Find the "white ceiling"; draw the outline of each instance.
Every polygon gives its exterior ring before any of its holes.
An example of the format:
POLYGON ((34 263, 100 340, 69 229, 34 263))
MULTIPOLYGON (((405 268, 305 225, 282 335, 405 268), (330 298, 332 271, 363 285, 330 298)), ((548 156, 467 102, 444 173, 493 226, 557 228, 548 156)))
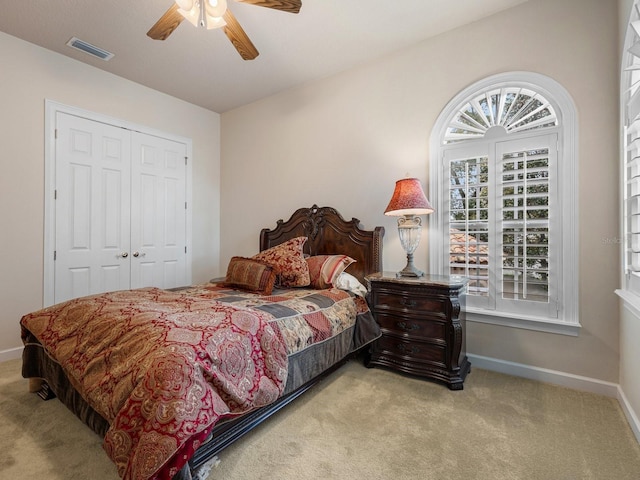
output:
POLYGON ((228 0, 229 7, 261 54, 253 61, 243 61, 222 31, 196 28, 185 20, 166 41, 153 41, 145 33, 171 5, 173 0, 0 0, 0 31, 12 35, 157 90, 220 113, 301 84, 336 73, 418 43, 427 38, 522 3, 527 0, 302 0, 302 8, 298 15, 228 0), (67 41, 74 36, 113 53, 115 57, 106 63, 66 46, 67 41))

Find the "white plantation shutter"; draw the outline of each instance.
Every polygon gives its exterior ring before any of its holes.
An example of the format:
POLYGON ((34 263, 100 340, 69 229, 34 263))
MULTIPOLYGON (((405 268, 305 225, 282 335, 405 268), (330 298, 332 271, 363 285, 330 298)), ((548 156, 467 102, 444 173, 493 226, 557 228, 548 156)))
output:
MULTIPOLYGON (((550 77, 530 72, 505 72, 480 80, 457 94, 440 113, 431 135, 431 158, 441 159, 430 163, 430 192, 436 211, 430 218, 430 271, 434 274, 462 275, 469 279, 465 310, 467 320, 577 336, 579 329, 579 242, 577 134, 578 126, 575 104, 566 90, 550 77)), ((637 225, 636 246, 640 256, 640 196, 636 201, 637 225)), ((633 108, 640 116, 640 91, 633 108)), ((640 55, 640 35, 635 49, 640 55)), ((640 59, 637 73, 640 86, 640 59)))
POLYGON ((445 159, 449 166, 449 235, 448 254, 450 275, 461 275, 469 279, 468 288, 469 304, 477 307, 488 308, 492 299, 489 287, 490 283, 489 254, 490 216, 489 183, 490 179, 489 160, 488 155, 468 156, 476 150, 467 151, 457 149, 449 151, 445 159))
POLYGON ((627 252, 627 263, 626 267, 627 271, 636 275, 640 275, 640 120, 635 120, 627 130, 626 167, 626 209, 628 214, 626 218, 627 242, 626 248, 627 252))
POLYGON ((446 249, 449 275, 463 275, 469 279, 467 304, 471 307, 556 318, 558 313, 557 305, 559 272, 558 256, 551 248, 560 244, 560 225, 551 212, 557 209, 557 134, 541 134, 516 140, 477 142, 467 145, 458 144, 444 151, 444 161, 447 167, 449 239, 446 249))
POLYGON ((497 143, 496 154, 498 164, 497 197, 497 229, 496 238, 501 257, 497 266, 498 276, 496 298, 497 308, 506 311, 522 312, 553 318, 557 317, 557 289, 560 266, 552 247, 560 244, 560 222, 552 215, 559 210, 557 202, 557 137, 555 134, 497 143))
POLYGON ((475 95, 462 106, 451 121, 445 135, 445 143, 453 143, 472 139, 483 138, 488 131, 495 127, 499 127, 505 132, 510 134, 548 127, 553 127, 557 125, 557 115, 550 102, 540 94, 525 86, 503 86, 484 91, 475 95))
POLYGON ((625 145, 623 163, 624 191, 624 257, 626 277, 626 288, 640 295, 640 16, 637 2, 631 12, 630 27, 627 32, 623 62, 626 67, 622 79, 622 102, 624 109, 623 119, 624 125, 624 139, 625 145))

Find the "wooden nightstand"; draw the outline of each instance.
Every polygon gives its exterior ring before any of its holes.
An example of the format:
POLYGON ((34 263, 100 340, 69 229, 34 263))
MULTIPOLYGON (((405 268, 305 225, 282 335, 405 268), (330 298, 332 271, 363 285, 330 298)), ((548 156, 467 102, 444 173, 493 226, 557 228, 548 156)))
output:
POLYGON ((370 292, 368 300, 371 309, 382 330, 382 336, 372 344, 365 362, 367 367, 382 366, 413 375, 445 383, 453 390, 463 390, 463 382, 470 369, 470 364, 466 356, 465 329, 464 315, 460 313, 464 300, 467 281, 460 277, 434 276, 426 275, 419 278, 396 277, 394 273, 377 273, 366 277, 370 292))

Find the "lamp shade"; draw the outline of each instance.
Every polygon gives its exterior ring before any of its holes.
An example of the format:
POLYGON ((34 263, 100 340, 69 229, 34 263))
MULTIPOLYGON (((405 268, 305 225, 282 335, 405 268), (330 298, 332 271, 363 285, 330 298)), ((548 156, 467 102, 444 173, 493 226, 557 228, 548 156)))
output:
POLYGON ((385 215, 396 216, 429 214, 435 212, 425 195, 419 180, 416 178, 406 178, 397 181, 393 195, 384 213, 385 215))

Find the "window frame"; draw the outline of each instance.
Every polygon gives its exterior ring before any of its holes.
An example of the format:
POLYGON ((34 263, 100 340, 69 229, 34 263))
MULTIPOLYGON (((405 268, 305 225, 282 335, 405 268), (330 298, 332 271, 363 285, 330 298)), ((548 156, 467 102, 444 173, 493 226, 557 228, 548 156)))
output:
POLYGON ((448 261, 444 246, 448 245, 449 221, 445 214, 449 210, 445 204, 449 199, 448 186, 445 182, 449 165, 444 158, 445 151, 476 143, 501 142, 554 133, 558 134, 557 169, 558 200, 560 205, 562 222, 561 245, 552 253, 562 260, 558 275, 558 308, 557 317, 534 315, 521 312, 507 312, 468 305, 464 307, 467 320, 539 331, 577 336, 580 330, 579 315, 578 236, 578 185, 577 118, 575 104, 566 90, 551 78, 533 72, 506 72, 483 79, 471 85, 456 95, 441 112, 432 130, 430 140, 430 197, 435 207, 435 213, 429 216, 429 265, 431 274, 447 275, 448 261), (558 118, 559 126, 508 134, 497 139, 489 135, 482 139, 467 140, 445 145, 443 140, 453 117, 469 100, 486 91, 513 86, 523 87, 538 93, 549 100, 558 118))
POLYGON ((640 177, 637 172, 637 163, 640 156, 640 87, 638 87, 640 64, 640 2, 635 0, 631 7, 622 50, 620 84, 620 155, 621 189, 620 207, 621 213, 620 221, 621 227, 621 288, 615 291, 634 311, 640 312, 640 272, 632 265, 638 263, 639 255, 637 249, 638 236, 637 231, 637 212, 638 208, 632 208, 629 203, 638 197, 638 190, 640 186, 640 177), (633 174, 628 173, 631 167, 636 170, 633 174), (635 141, 629 141, 632 135, 635 141), (635 242, 636 248, 632 247, 635 242), (635 227, 631 226, 636 223, 635 227))

